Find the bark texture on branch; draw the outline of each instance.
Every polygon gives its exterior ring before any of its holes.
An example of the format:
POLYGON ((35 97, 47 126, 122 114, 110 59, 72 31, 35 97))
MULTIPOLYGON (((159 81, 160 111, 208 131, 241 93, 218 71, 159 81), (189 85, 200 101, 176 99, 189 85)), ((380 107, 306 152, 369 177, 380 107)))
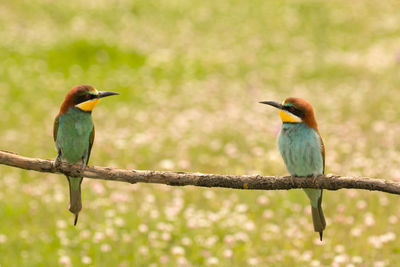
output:
POLYGON ((28 170, 53 173, 62 173, 72 176, 81 176, 89 178, 132 183, 153 183, 164 184, 174 186, 184 186, 188 185, 206 187, 217 187, 237 189, 270 190, 285 190, 299 188, 317 188, 331 190, 335 190, 347 188, 360 189, 383 192, 400 195, 400 183, 387 180, 364 177, 349 177, 332 175, 324 176, 319 176, 315 178, 309 177, 274 176, 246 175, 241 176, 180 172, 135 170, 130 170, 93 166, 87 166, 83 169, 78 165, 63 163, 56 169, 54 161, 20 156, 12 152, 0 151, 0 164, 28 170))

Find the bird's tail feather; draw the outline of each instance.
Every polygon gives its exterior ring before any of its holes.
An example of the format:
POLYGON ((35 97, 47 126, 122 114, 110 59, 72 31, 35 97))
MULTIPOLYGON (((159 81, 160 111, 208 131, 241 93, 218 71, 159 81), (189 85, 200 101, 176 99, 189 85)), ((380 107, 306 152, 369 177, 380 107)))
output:
POLYGON ((75 215, 74 224, 75 225, 77 224, 78 216, 82 208, 81 195, 81 185, 83 178, 81 177, 66 177, 68 178, 70 194, 70 200, 69 211, 75 215))
POLYGON ((319 232, 320 236, 320 240, 322 241, 323 232, 324 228, 325 230, 326 224, 323 212, 320 203, 319 206, 316 208, 312 207, 312 218, 315 232, 319 232))
POLYGON ((323 233, 324 228, 325 230, 326 224, 326 223, 324 215, 321 204, 322 202, 322 194, 323 190, 318 191, 320 190, 311 189, 306 189, 303 191, 305 191, 310 199, 312 208, 312 218, 314 227, 314 231, 319 233, 320 235, 320 239, 322 242, 323 233), (318 193, 317 195, 314 193, 318 193))

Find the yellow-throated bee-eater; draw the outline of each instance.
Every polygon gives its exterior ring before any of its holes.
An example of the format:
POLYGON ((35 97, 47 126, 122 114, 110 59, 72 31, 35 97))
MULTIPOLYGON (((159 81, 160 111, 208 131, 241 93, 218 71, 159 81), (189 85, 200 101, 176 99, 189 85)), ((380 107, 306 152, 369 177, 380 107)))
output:
MULTIPOLYGON (((279 133, 278 142, 279 150, 289 173, 293 176, 299 176, 306 177, 311 176, 315 177, 324 174, 325 164, 325 150, 324 143, 318 129, 312 106, 306 101, 302 99, 290 97, 285 100, 282 104, 272 101, 264 101, 259 103, 270 105, 278 109, 283 124, 279 133)), ((309 198, 312 208, 312 218, 315 232, 319 232, 321 242, 326 223, 321 205, 322 199, 322 189, 303 189, 309 198)))
MULTIPOLYGON (((56 163, 63 161, 74 164, 80 163, 83 167, 87 165, 89 160, 90 155, 95 135, 95 131, 92 119, 91 113, 102 97, 117 95, 119 93, 103 91, 98 91, 90 85, 80 85, 72 88, 66 96, 65 99, 55 120, 53 134, 56 147, 58 154, 57 153, 56 163)), ((81 184, 84 177, 73 177, 67 176, 69 184, 70 200, 69 211, 75 215, 74 226, 77 222, 79 213, 82 209, 81 196, 81 184)))

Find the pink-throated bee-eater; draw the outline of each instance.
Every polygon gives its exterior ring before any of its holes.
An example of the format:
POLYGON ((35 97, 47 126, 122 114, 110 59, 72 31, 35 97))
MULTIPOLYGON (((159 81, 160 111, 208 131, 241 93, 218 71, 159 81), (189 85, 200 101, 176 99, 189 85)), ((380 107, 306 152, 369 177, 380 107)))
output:
MULTIPOLYGON (((292 176, 313 177, 324 174, 325 164, 325 150, 324 143, 320 134, 312 106, 306 101, 302 99, 290 97, 285 100, 282 104, 272 101, 264 101, 260 103, 269 105, 279 109, 279 114, 282 121, 282 126, 278 138, 278 144, 281 155, 288 171, 292 176)), ((326 224, 321 205, 322 201, 322 189, 303 189, 309 198, 312 208, 312 218, 315 232, 319 233, 321 242, 326 224)))
MULTIPOLYGON (((95 131, 91 114, 93 109, 97 105, 101 98, 119 94, 114 92, 98 91, 90 85, 80 85, 72 88, 66 96, 54 123, 53 135, 57 151, 56 165, 63 161, 74 164, 80 163, 84 168, 88 163, 95 135, 95 131)), ((73 177, 67 176, 69 184, 70 200, 69 211, 75 215, 74 226, 77 222, 79 213, 82 209, 81 196, 81 184, 84 177, 73 177)))

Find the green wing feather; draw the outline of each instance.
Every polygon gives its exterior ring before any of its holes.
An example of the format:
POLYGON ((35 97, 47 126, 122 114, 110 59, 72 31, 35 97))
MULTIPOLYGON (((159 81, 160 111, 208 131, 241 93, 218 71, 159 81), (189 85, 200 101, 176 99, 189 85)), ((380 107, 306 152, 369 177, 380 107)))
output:
POLYGON ((320 136, 321 146, 321 152, 323 160, 323 172, 322 174, 326 173, 325 172, 325 147, 324 142, 319 132, 318 131, 319 138, 320 136))
POLYGON ((94 142, 95 134, 95 128, 93 127, 92 131, 89 138, 89 147, 87 160, 87 164, 88 164, 92 148, 94 142))
POLYGON ((323 174, 325 174, 325 146, 323 141, 321 137, 322 154, 323 160, 323 174))
POLYGON ((53 132, 53 137, 55 142, 56 142, 57 136, 59 125, 59 117, 58 115, 55 119, 54 123, 53 132))

